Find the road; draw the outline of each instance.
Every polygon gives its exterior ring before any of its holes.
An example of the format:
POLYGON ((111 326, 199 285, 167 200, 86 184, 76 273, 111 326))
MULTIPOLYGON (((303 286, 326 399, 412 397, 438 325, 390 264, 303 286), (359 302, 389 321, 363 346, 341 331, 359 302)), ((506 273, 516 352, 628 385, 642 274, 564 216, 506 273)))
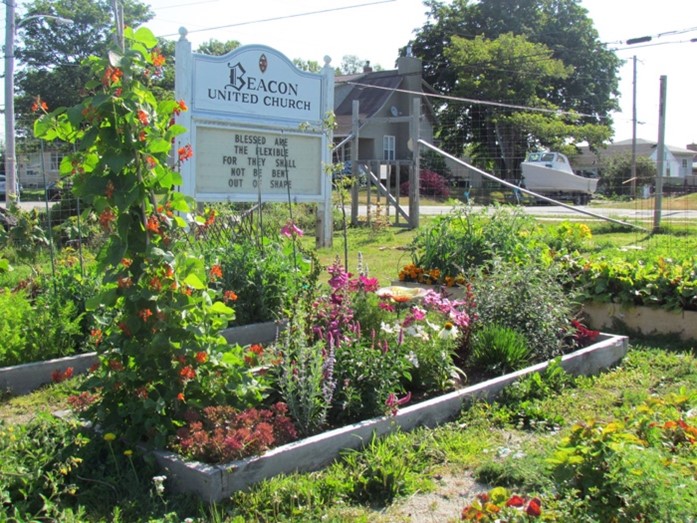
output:
MULTIPOLYGON (((523 211, 529 214, 546 219, 582 219, 591 220, 602 219, 586 213, 590 213, 616 220, 623 220, 652 222, 654 217, 654 209, 636 208, 601 208, 594 206, 575 206, 545 205, 543 206, 522 206, 523 211)), ((661 214, 662 220, 697 220, 697 209, 693 210, 663 210, 661 214)), ((450 213, 453 207, 448 205, 438 206, 430 206, 422 205, 420 209, 421 215, 430 216, 450 213)), ((45 209, 45 202, 20 202, 19 206, 23 210, 28 211, 34 209, 45 209)), ((359 205, 359 216, 365 216, 367 212, 366 205, 359 205)), ((0 202, 0 207, 5 208, 4 202, 0 202)), ((475 211, 482 208, 474 206, 475 211)), ((395 209, 390 209, 392 216, 395 209)), ((351 209, 347 208, 347 214, 351 209)))

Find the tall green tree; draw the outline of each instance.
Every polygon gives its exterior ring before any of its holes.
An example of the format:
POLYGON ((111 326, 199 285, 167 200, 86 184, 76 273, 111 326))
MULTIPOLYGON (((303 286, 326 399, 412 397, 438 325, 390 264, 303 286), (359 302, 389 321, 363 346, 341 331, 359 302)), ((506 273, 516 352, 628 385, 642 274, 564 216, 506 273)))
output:
MULTIPOLYGON (((114 45, 115 23, 110 0, 34 0, 24 5, 25 11, 19 20, 17 30, 18 38, 15 53, 18 66, 15 84, 17 88, 16 107, 18 135, 30 136, 34 117, 31 113, 32 105, 38 96, 52 109, 61 106, 69 107, 77 104, 85 95, 83 87, 90 76, 89 69, 82 61, 90 55, 105 56, 108 49, 114 45), (73 24, 65 25, 40 15, 49 15, 71 20, 73 24)), ((134 27, 139 26, 151 19, 154 15, 148 6, 137 0, 120 0, 123 10, 125 24, 134 27)))
POLYGON ((466 147, 494 166, 498 174, 509 178, 518 176, 518 166, 526 149, 538 147, 557 147, 571 153, 569 143, 588 141, 593 148, 612 136, 610 112, 617 109, 619 57, 604 47, 585 9, 575 0, 455 0, 448 1, 425 0, 425 5, 430 9, 427 21, 410 44, 414 54, 424 61, 424 78, 440 92, 472 100, 485 100, 498 105, 453 101, 442 102, 439 108, 442 125, 440 137, 451 152, 458 154, 466 147), (522 107, 542 108, 549 112, 527 112, 522 107))

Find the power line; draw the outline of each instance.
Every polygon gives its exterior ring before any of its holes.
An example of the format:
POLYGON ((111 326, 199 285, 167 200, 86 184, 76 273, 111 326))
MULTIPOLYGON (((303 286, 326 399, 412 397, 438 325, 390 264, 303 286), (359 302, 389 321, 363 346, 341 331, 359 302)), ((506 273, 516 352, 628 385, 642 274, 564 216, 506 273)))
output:
MULTIPOLYGON (((274 21, 289 19, 312 15, 339 11, 382 4, 395 2, 397 0, 380 0, 371 2, 321 10, 274 17, 225 25, 187 31, 188 33, 203 32, 242 26, 274 21)), ((174 33, 172 34, 161 35, 161 37, 179 36, 179 33, 174 33)))
POLYGON ((497 107, 515 109, 551 114, 590 117, 595 118, 599 117, 598 115, 576 112, 534 107, 490 101, 473 99, 433 93, 380 86, 358 82, 348 81, 346 84, 364 88, 368 88, 384 90, 434 98, 446 100, 493 106, 497 107))

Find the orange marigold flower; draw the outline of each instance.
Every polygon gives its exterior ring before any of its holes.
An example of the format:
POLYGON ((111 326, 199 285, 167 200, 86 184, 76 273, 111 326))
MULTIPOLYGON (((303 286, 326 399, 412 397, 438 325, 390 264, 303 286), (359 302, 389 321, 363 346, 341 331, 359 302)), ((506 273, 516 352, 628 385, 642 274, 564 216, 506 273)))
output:
POLYGON ((174 276, 174 271, 171 265, 167 264, 165 264, 164 269, 164 273, 166 277, 170 278, 174 276))
POLYGON ((262 355, 263 351, 263 346, 260 344, 254 344, 252 345, 251 345, 249 350, 253 353, 258 356, 262 355))
POLYGON ((143 110, 142 109, 137 111, 137 117, 141 124, 144 125, 148 125, 149 123, 149 117, 147 113, 143 110))
POLYGON ((184 286, 186 287, 182 287, 182 293, 188 296, 191 296, 193 292, 193 289, 189 286, 184 286))
POLYGON ((123 257, 121 260, 121 264, 126 268, 128 268, 130 267, 132 263, 132 259, 123 257))
POLYGON ((141 130, 138 135, 138 141, 143 142, 145 142, 147 138, 147 134, 145 130, 141 130))
POLYGON ((186 380, 190 380, 196 377, 196 373, 192 366, 187 366, 183 368, 182 368, 179 374, 182 379, 186 380))
POLYGON ((189 159, 193 156, 193 152, 192 148, 190 144, 188 144, 178 149, 178 156, 180 163, 189 159))
POLYGON ((146 163, 149 169, 153 169, 156 167, 157 163, 154 157, 148 155, 145 160, 146 160, 146 163))
POLYGON ((183 402, 185 401, 185 395, 181 392, 177 394, 177 400, 183 402))
POLYGON ((197 362, 201 364, 205 363, 208 359, 208 355, 205 351, 200 351, 195 354, 195 358, 197 362))
POLYGON ((209 276, 211 280, 214 280, 223 276, 222 268, 219 264, 215 264, 210 268, 209 272, 209 276))
POLYGON ((117 280, 117 284, 118 288, 128 288, 132 286, 133 282, 132 283, 132 278, 129 276, 122 276, 124 277, 119 277, 117 280))
POLYGON ((140 310, 138 313, 139 317, 141 318, 143 322, 147 322, 147 321, 153 314, 153 312, 148 308, 147 308, 140 310))
POLYGON ((238 297, 234 291, 228 290, 223 293, 223 301, 226 303, 233 301, 237 301, 238 297))

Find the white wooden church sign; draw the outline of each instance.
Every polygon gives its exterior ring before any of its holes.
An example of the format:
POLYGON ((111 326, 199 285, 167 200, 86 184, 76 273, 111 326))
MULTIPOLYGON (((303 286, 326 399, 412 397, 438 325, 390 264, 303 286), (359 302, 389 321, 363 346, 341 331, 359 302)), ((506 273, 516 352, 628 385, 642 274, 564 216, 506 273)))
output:
POLYGON ((330 148, 332 134, 325 126, 325 118, 333 109, 334 76, 328 57, 320 74, 301 71, 283 54, 267 46, 251 45, 241 47, 223 56, 211 56, 192 53, 191 44, 186 38, 186 30, 182 28, 176 50, 175 96, 186 103, 189 109, 178 117, 178 122, 189 130, 178 138, 178 147, 191 143, 194 152, 193 161, 182 164, 183 192, 200 202, 245 201, 280 202, 316 202, 319 206, 318 244, 327 245, 331 244, 331 178, 325 174, 323 166, 331 162, 330 148))

